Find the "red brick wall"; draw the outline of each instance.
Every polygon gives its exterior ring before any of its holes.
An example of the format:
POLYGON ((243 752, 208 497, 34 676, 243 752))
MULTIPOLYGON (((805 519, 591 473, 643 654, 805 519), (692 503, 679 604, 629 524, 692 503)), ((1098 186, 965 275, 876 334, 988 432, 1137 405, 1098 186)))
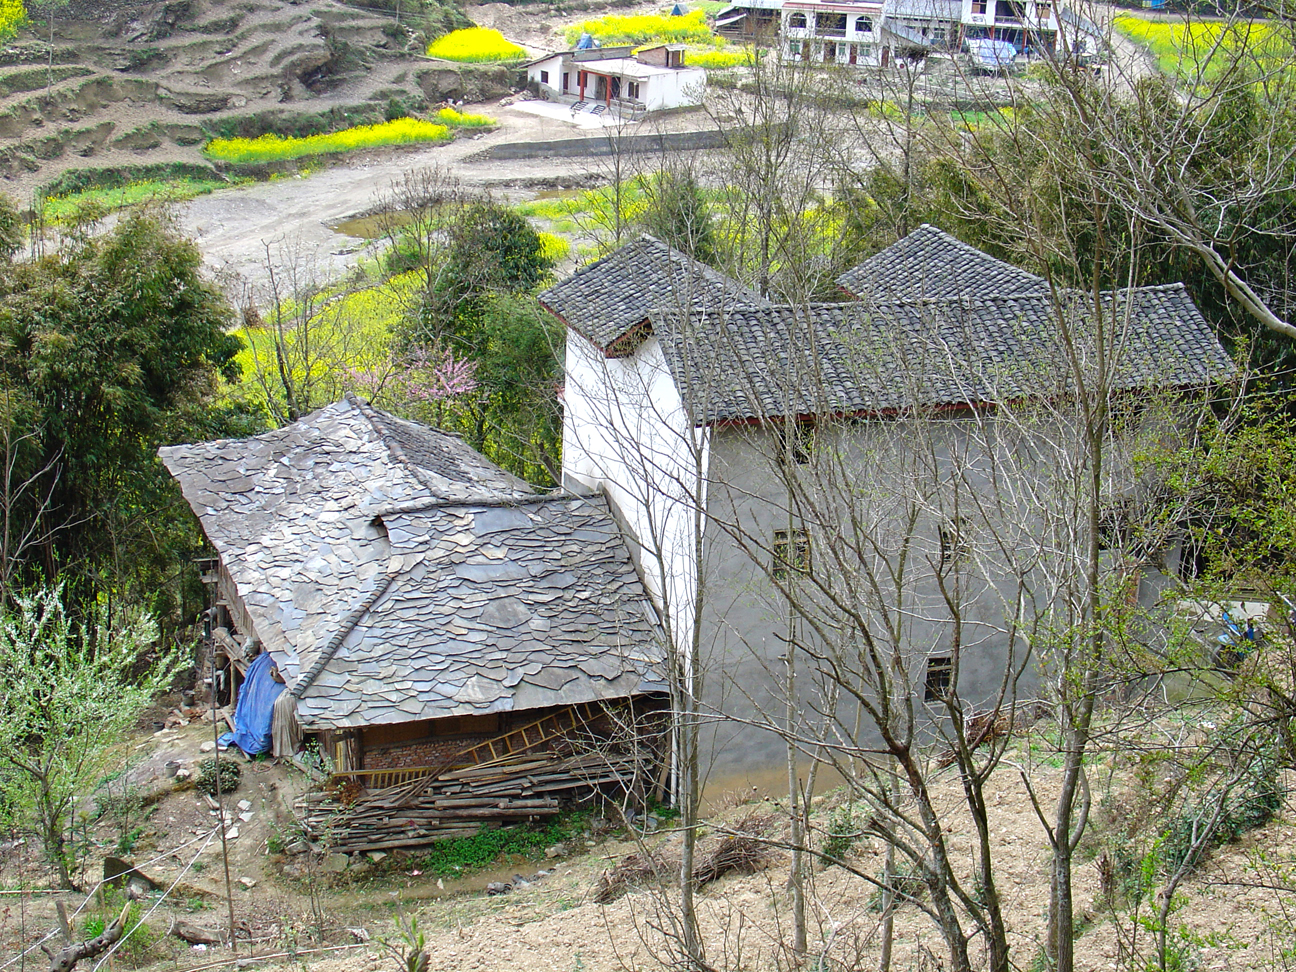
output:
POLYGON ((364 769, 392 769, 410 767, 437 766, 459 751, 478 742, 485 741, 489 735, 436 738, 366 750, 364 754, 364 769))

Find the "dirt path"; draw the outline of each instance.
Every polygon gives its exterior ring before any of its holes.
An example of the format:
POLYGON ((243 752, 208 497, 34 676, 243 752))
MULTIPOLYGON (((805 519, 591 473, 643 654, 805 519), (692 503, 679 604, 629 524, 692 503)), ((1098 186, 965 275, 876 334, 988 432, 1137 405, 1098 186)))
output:
MULTIPOLYGON (((496 144, 596 137, 597 133, 510 107, 490 104, 473 108, 496 117, 501 125, 487 134, 459 139, 450 145, 357 155, 342 164, 303 176, 223 190, 175 207, 181 229, 199 243, 210 269, 219 274, 226 289, 237 297, 241 285, 262 286, 267 280, 267 252, 280 267, 291 258, 312 264, 319 273, 335 276, 347 271, 368 249, 364 242, 336 233, 333 228, 348 217, 364 213, 375 205, 378 195, 410 168, 441 165, 468 185, 491 190, 508 199, 532 198, 536 190, 590 183, 599 178, 607 163, 597 157, 508 160, 481 159, 479 153, 496 144)), ((704 127, 707 119, 699 112, 671 117, 667 127, 676 130, 704 127)), ((656 122, 627 127, 627 132, 658 130, 656 122)))

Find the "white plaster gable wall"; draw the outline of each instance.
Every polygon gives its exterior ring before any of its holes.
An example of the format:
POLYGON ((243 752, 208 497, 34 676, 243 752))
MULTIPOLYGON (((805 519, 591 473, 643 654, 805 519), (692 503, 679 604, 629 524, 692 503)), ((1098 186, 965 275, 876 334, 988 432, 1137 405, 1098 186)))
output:
POLYGON ((698 503, 705 504, 705 480, 710 459, 709 437, 705 430, 693 428, 656 338, 650 338, 630 357, 609 359, 586 339, 569 329, 567 335, 564 404, 563 481, 569 488, 602 489, 639 546, 644 581, 653 599, 668 615, 671 635, 679 649, 685 647, 692 626, 697 590, 694 514, 698 503), (702 479, 699 483, 694 442, 700 443, 702 479))
POLYGON ((706 72, 701 68, 672 70, 668 73, 656 74, 646 79, 645 89, 640 94, 648 110, 662 110, 701 104, 706 81, 706 72))

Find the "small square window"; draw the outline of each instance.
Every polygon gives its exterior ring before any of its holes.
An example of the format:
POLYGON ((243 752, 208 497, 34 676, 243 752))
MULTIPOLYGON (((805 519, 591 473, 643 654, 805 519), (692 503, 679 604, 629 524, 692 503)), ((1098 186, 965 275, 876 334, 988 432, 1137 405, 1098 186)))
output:
POLYGON ((786 530, 775 531, 773 549, 773 575, 780 578, 786 577, 789 569, 804 574, 809 572, 811 552, 809 532, 803 528, 796 528, 790 531, 786 530))
POLYGON ((540 70, 540 82, 544 84, 549 84, 549 72, 544 70, 540 70))
POLYGON ((790 461, 801 466, 810 462, 815 440, 815 427, 813 423, 797 421, 790 425, 791 441, 789 441, 789 425, 785 422, 778 426, 778 445, 780 462, 790 461))
POLYGON ((952 687, 953 669, 952 658, 948 656, 928 657, 925 680, 924 695, 924 702, 941 702, 949 697, 952 687))
POLYGON ((974 15, 984 15, 987 11, 987 0, 973 0, 971 9, 974 15))

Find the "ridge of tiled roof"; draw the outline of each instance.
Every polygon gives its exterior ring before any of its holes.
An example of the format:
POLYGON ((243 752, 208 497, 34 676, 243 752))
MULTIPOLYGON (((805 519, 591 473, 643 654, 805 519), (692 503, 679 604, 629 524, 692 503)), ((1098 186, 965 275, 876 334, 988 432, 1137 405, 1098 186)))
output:
POLYGON ((986 254, 929 224, 924 224, 905 237, 837 277, 837 284, 857 297, 881 300, 984 298, 1048 293, 1048 284, 1043 278, 986 254))
MULTIPOLYGON (((1050 297, 1034 294, 954 300, 879 301, 730 310, 722 314, 653 315, 671 375, 697 422, 704 423, 752 420, 769 416, 889 413, 917 405, 985 404, 1066 391, 1070 378, 1058 339, 1058 313, 1065 313, 1078 334, 1092 329, 1088 297, 1077 292, 1058 309, 1050 297)), ((1231 377, 1235 367, 1181 283, 1105 294, 1110 320, 1126 316, 1129 323, 1116 345, 1116 388, 1128 389, 1195 386, 1231 377)))
POLYGON ((714 308, 769 305, 757 293, 652 236, 646 234, 572 274, 539 295, 541 303, 564 322, 606 352, 646 320, 654 310, 691 307, 714 308))
POLYGON ((299 710, 305 726, 354 725, 617 697, 627 685, 658 686, 661 654, 655 615, 610 512, 599 500, 538 494, 452 436, 348 399, 317 411, 290 425, 253 437, 163 448, 158 452, 196 513, 239 594, 259 641, 273 654, 291 689, 301 680, 299 710), (499 688, 493 674, 504 657, 523 677, 499 688), (352 663, 364 651, 384 675, 352 663), (388 653, 409 670, 394 671, 388 653), (607 615, 603 625, 590 622, 590 615, 607 615))

